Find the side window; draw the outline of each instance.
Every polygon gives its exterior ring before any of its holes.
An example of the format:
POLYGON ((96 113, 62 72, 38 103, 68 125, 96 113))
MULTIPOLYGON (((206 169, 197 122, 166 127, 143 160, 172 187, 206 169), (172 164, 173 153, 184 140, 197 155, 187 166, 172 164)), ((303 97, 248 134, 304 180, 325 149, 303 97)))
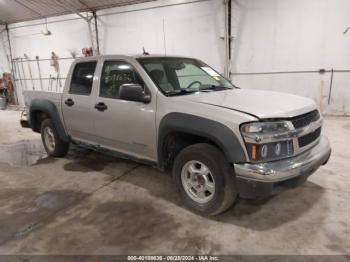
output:
POLYGON ((121 85, 126 84, 139 84, 143 86, 145 85, 135 70, 131 65, 126 62, 122 61, 106 61, 103 67, 100 86, 100 97, 112 98, 117 99, 119 98, 119 90, 121 85))
POLYGON ((88 62, 80 63, 76 64, 76 65, 73 72, 69 93, 73 94, 84 95, 90 95, 92 89, 93 81, 94 74, 97 62, 95 61, 91 61, 93 62, 88 62))

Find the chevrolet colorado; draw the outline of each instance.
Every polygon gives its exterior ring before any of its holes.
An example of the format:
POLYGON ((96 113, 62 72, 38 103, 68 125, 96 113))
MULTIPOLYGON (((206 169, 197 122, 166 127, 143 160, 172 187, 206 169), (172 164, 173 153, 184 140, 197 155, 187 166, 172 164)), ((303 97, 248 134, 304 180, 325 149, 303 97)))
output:
POLYGON ((108 152, 156 166, 164 170, 172 170, 175 184, 187 205, 194 210, 204 215, 216 215, 228 209, 238 197, 249 198, 264 198, 276 192, 280 188, 298 185, 304 182, 306 178, 329 160, 331 149, 328 140, 321 132, 322 118, 313 100, 289 94, 268 91, 246 90, 235 87, 232 83, 203 62, 193 58, 158 56, 131 56, 110 55, 78 59, 74 61, 68 74, 63 93, 24 91, 26 109, 28 117, 27 123, 33 131, 41 133, 43 144, 49 156, 64 157, 68 152, 70 143, 76 143, 100 151, 108 152))

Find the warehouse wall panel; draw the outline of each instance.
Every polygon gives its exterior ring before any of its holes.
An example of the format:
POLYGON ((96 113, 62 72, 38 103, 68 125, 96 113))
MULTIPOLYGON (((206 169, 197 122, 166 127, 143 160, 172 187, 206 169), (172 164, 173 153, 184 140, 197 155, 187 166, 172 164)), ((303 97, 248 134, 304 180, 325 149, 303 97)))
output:
MULTIPOLYGON (((232 0, 232 46, 231 79, 242 88, 265 89, 291 93, 313 98, 325 114, 350 114, 350 92, 346 89, 350 83, 350 73, 336 71, 333 76, 332 95, 329 100, 331 75, 329 70, 333 68, 337 70, 350 69, 350 33, 342 34, 346 27, 350 26, 350 18, 347 13, 350 8, 350 2, 346 0, 283 0, 232 0), (241 75, 247 73, 264 72, 268 74, 241 75), (322 68, 328 70, 324 75, 317 72, 322 68)), ((191 1, 179 0, 164 0, 97 11, 101 53, 107 54, 140 54, 143 47, 151 54, 168 54, 198 57, 223 72, 225 60, 224 35, 224 5, 222 0, 191 1)), ((38 20, 10 25, 10 35, 13 47, 13 58, 23 58, 24 52, 32 59, 36 57, 49 58, 52 50, 60 57, 70 57, 70 51, 75 49, 80 55, 83 47, 91 46, 87 23, 75 15, 48 18, 48 28, 52 32, 52 36, 43 36, 40 32, 46 25, 35 25, 44 21, 38 20)), ((57 76, 48 60, 40 63, 43 77, 57 76)), ((60 60, 61 76, 65 77, 72 60, 60 60)), ((18 83, 18 87, 24 89, 32 89, 33 83, 29 81, 18 83)), ((18 63, 24 71, 26 77, 29 77, 28 64, 18 63)), ((31 69, 34 77, 38 77, 36 62, 32 62, 31 69)), ((57 82, 52 84, 53 91, 60 90, 57 82)), ((35 88, 40 89, 39 81, 34 81, 35 88)), ((45 80, 44 85, 46 89, 50 81, 45 80)), ((0 59, 4 57, 0 50, 0 59)))
POLYGON ((234 40, 232 49, 233 55, 231 71, 235 73, 244 72, 248 73, 265 72, 270 74, 258 75, 232 75, 233 80, 243 88, 266 89, 292 93, 310 97, 316 101, 324 113, 331 114, 350 114, 350 93, 348 89, 350 82, 350 72, 334 73, 330 103, 328 105, 328 98, 330 87, 331 72, 320 74, 316 72, 303 73, 299 72, 291 73, 291 71, 316 71, 320 69, 350 70, 350 32, 344 35, 344 31, 350 24, 350 17, 347 12, 350 8, 350 2, 346 0, 286 0, 282 1, 274 0, 239 0, 233 1, 232 14, 232 25, 234 40))
MULTIPOLYGON (((60 67, 60 77, 65 78, 69 69, 70 65, 73 60, 70 51, 75 50, 81 56, 81 48, 91 46, 88 30, 88 26, 86 22, 74 15, 65 15, 67 16, 55 17, 47 19, 48 27, 52 34, 47 37, 40 32, 47 27, 43 24, 44 20, 38 20, 14 24, 10 25, 10 35, 12 47, 13 58, 18 59, 16 63, 17 74, 16 78, 26 79, 28 80, 20 80, 16 81, 19 92, 26 90, 41 90, 40 80, 35 80, 31 81, 30 71, 34 79, 39 79, 39 71, 35 57, 39 55, 39 59, 50 59, 52 51, 60 58, 70 58, 59 61, 60 67), (28 64, 24 58, 25 53, 33 61, 28 64), (58 20, 61 22, 56 22, 58 20)), ((42 78, 47 78, 43 82, 44 90, 57 91, 62 90, 65 80, 49 80, 50 76, 56 78, 57 74, 51 65, 49 60, 39 61, 41 74, 42 78)), ((19 102, 23 105, 23 98, 19 95, 19 102)))
MULTIPOLYGON (((222 72, 225 58, 223 37, 224 33, 224 6, 223 1, 213 0, 195 1, 173 0, 165 0, 127 6, 98 11, 98 26, 101 54, 141 54, 143 46, 150 54, 163 54, 188 56, 200 58, 222 72)), ((49 36, 44 36, 39 32, 45 28, 44 24, 36 25, 45 21, 38 20, 14 24, 10 25, 10 34, 13 47, 13 58, 23 58, 25 52, 33 60, 37 55, 41 58, 49 58, 53 50, 60 57, 70 57, 69 51, 76 49, 81 56, 81 48, 91 46, 87 22, 74 15, 67 15, 48 19, 48 28, 53 34, 49 36)), ((40 91, 40 81, 28 81, 17 81, 20 91, 34 88, 40 91)), ((48 78, 56 74, 48 61, 42 61, 40 65, 43 77, 48 78)), ((60 60, 61 76, 65 77, 72 60, 60 60)), ((29 78, 28 64, 19 62, 17 65, 23 78, 23 69, 26 78, 29 78)), ((33 77, 39 78, 36 62, 30 64, 33 77)), ((61 90, 55 81, 52 85, 51 91, 61 90)), ((48 91, 49 80, 44 80, 44 89, 48 91)), ((23 104, 23 100, 20 96, 20 103, 23 104)))
POLYGON ((104 28, 103 35, 103 49, 104 53, 120 53, 133 54, 142 53, 143 46, 150 54, 166 54, 197 57, 209 63, 222 72, 224 63, 224 41, 220 38, 224 36, 224 6, 223 1, 214 0, 194 2, 189 1, 169 0, 160 1, 99 11, 98 15, 104 28), (181 5, 176 4, 186 3, 181 5), (115 13, 114 15, 107 15, 115 13))

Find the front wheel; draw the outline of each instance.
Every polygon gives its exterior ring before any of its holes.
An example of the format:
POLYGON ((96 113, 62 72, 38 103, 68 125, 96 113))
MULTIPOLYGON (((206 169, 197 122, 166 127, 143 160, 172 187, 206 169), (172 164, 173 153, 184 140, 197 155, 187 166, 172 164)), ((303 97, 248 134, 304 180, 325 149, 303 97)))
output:
POLYGON ((189 146, 182 150, 176 158, 173 167, 173 176, 176 184, 186 204, 192 209, 204 215, 212 216, 223 212, 229 208, 234 202, 237 197, 237 192, 233 167, 230 166, 222 152, 213 145, 203 143, 189 146))
POLYGON ((46 119, 42 122, 41 127, 41 135, 44 147, 46 151, 49 156, 58 157, 64 157, 67 153, 69 149, 69 142, 64 142, 66 141, 61 140, 53 124, 51 119, 46 119))

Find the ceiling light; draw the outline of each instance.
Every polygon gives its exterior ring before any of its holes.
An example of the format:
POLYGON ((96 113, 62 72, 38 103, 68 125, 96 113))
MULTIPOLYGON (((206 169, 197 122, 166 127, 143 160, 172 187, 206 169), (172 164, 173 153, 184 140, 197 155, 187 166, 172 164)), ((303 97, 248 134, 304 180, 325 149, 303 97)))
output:
POLYGON ((47 18, 45 18, 45 29, 41 30, 41 32, 44 36, 48 36, 51 35, 51 31, 49 29, 48 31, 47 22, 47 18))

